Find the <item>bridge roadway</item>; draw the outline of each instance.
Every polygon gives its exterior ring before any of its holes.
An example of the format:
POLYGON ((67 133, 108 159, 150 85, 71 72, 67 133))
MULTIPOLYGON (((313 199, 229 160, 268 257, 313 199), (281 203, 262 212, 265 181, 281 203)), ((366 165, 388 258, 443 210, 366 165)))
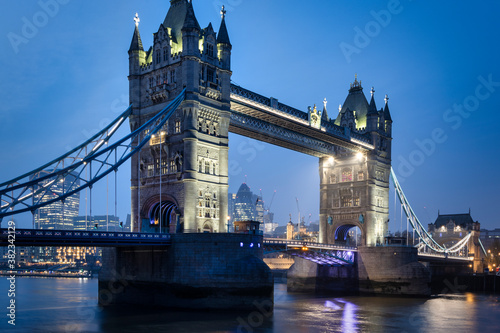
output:
POLYGON ((17 229, 15 230, 2 228, 0 234, 0 246, 6 246, 13 244, 16 246, 85 246, 108 247, 133 246, 163 246, 170 245, 171 241, 170 234, 142 233, 99 231, 52 230, 26 229, 17 229))
MULTIPOLYGON (((7 246, 11 244, 18 246, 85 246, 108 247, 135 246, 167 246, 171 244, 170 234, 148 233, 137 233, 110 231, 45 230, 35 229, 14 229, 0 228, 0 246, 7 246)), ((263 242, 264 247, 268 249, 267 253, 286 251, 309 260, 315 261, 321 264, 352 264, 355 260, 355 254, 358 250, 357 248, 332 244, 315 243, 298 240, 288 240, 276 238, 265 238, 263 242)), ((419 253, 419 258, 425 261, 472 261, 467 257, 448 256, 441 254, 419 253)))
POLYGON ((331 122, 322 122, 321 128, 317 129, 310 126, 307 113, 278 102, 275 98, 268 98, 236 85, 231 84, 231 115, 229 127, 230 132, 234 133, 317 157, 328 157, 334 155, 337 148, 341 147, 356 152, 365 152, 374 149, 371 138, 366 135, 353 132, 346 128, 336 125, 331 122))

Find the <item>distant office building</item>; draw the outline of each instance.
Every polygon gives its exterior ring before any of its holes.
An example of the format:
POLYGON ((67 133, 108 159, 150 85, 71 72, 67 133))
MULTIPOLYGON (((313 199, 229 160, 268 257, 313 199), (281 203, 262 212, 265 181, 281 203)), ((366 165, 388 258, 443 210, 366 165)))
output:
POLYGON ((101 249, 94 247, 18 247, 16 250, 16 263, 21 266, 26 266, 44 264, 84 264, 82 263, 94 264, 100 261, 101 249))
POLYGON ((263 222, 264 211, 264 207, 263 202, 261 197, 252 193, 250 189, 245 182, 243 183, 236 194, 228 194, 228 208, 229 224, 233 225, 232 224, 236 221, 257 221, 261 223, 263 222))
MULTIPOLYGON (((37 209, 34 216, 35 228, 40 229, 48 229, 69 230, 73 229, 73 218, 77 216, 79 212, 80 193, 78 192, 68 197, 63 201, 57 201, 44 207, 37 209)), ((77 176, 73 174, 70 174, 60 181, 50 186, 50 190, 42 191, 35 195, 35 200, 43 203, 51 200, 64 192, 74 190, 79 186, 80 182, 77 176)), ((42 177, 50 173, 50 171, 41 171, 38 175, 38 177, 42 177)), ((46 185, 53 180, 49 179, 41 183, 41 186, 46 185)), ((39 190, 43 187, 35 188, 35 190, 39 190)))
POLYGON ((102 215, 93 217, 87 216, 78 216, 73 219, 74 230, 94 230, 113 231, 117 231, 124 230, 125 225, 120 226, 120 222, 119 217, 112 215, 102 215))
POLYGON ((255 193, 252 197, 252 198, 255 203, 256 212, 256 216, 255 220, 261 223, 265 222, 264 221, 264 203, 261 196, 255 195, 255 193))

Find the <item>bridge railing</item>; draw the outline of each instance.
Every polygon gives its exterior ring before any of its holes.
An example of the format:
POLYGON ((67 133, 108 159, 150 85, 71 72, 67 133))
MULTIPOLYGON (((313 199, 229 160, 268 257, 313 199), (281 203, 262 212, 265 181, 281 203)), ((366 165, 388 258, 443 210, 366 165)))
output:
POLYGON ((301 246, 299 247, 305 246, 311 248, 337 249, 344 250, 357 251, 357 247, 342 246, 334 244, 329 244, 309 242, 306 242, 298 240, 271 239, 264 239, 264 245, 278 245, 297 246, 301 246))
POLYGON ((0 246, 7 246, 12 241, 21 246, 114 246, 139 244, 154 245, 168 245, 171 240, 171 234, 145 233, 136 233, 113 231, 97 231, 55 230, 21 229, 12 230, 10 229, 0 229, 0 246))
MULTIPOLYGON (((277 113, 287 118, 297 121, 302 124, 307 125, 309 124, 308 117, 308 113, 279 102, 273 103, 273 99, 261 95, 236 85, 232 84, 231 87, 231 93, 233 96, 237 96, 248 103, 256 103, 261 105, 265 109, 272 112, 277 113)), ((369 149, 374 149, 371 139, 363 134, 348 130, 331 122, 322 122, 321 129, 324 132, 349 141, 355 142, 369 149)))

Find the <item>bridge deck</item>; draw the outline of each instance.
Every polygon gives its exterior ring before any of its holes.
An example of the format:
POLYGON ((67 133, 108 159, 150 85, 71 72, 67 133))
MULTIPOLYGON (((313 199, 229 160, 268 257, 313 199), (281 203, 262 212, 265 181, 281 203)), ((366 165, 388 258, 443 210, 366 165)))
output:
POLYGON ((0 246, 7 246, 13 244, 17 246, 85 246, 108 247, 131 246, 166 246, 171 244, 171 238, 169 234, 141 233, 116 232, 102 231, 81 231, 59 230, 46 230, 18 229, 14 230, 10 229, 0 229, 0 246))

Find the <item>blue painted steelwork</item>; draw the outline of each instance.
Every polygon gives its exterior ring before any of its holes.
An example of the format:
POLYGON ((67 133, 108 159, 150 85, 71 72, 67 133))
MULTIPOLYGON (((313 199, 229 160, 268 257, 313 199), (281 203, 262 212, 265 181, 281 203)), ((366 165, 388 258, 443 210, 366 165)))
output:
POLYGON ((412 227, 420 238, 420 242, 415 246, 419 249, 419 254, 426 255, 428 253, 421 253, 430 250, 432 253, 439 254, 447 259, 449 256, 460 257, 460 252, 462 251, 463 253, 462 257, 468 258, 468 251, 464 251, 461 250, 468 245, 468 242, 471 236, 470 232, 454 245, 448 248, 442 246, 434 240, 420 221, 411 207, 409 202, 405 195, 393 169, 391 167, 391 177, 393 181, 397 195, 407 218, 412 227))
MULTIPOLYGON (((130 246, 137 246, 141 245, 148 246, 166 246, 171 244, 171 234, 145 233, 111 232, 105 231, 81 231, 57 230, 16 229, 14 243, 18 246, 90 246, 107 247, 130 246)), ((7 229, 0 229, 0 246, 7 246, 10 244, 8 240, 12 232, 7 229)))
POLYGON ((323 265, 337 266, 348 265, 354 265, 356 256, 357 248, 353 247, 339 246, 332 244, 315 243, 291 240, 275 239, 264 239, 264 254, 269 254, 279 252, 285 252, 293 256, 297 256, 323 265))
POLYGON ((6 190, 11 190, 10 188, 19 181, 25 178, 29 177, 47 169, 51 168, 55 170, 59 168, 61 162, 67 159, 78 160, 83 158, 79 156, 86 150, 84 149, 93 143, 97 143, 101 141, 108 141, 116 131, 125 121, 130 115, 132 111, 132 104, 124 112, 99 132, 83 143, 70 151, 38 168, 15 178, 0 184, 0 194, 6 190), (76 157, 72 155, 76 153, 76 157))
POLYGON ((91 139, 57 159, 31 172, 4 183, 0 188, 0 222, 4 217, 26 212, 34 212, 39 208, 61 201, 74 194, 86 188, 91 188, 97 182, 112 172, 116 172, 121 165, 137 152, 159 131, 185 98, 185 90, 162 110, 143 125, 128 135, 120 139, 112 145, 108 145, 109 138, 131 113, 131 107, 105 129, 91 139), (68 175, 74 176, 74 181, 61 193, 56 193, 51 187, 56 186, 59 181, 63 182, 68 175), (85 152, 84 157, 71 157, 71 164, 65 167, 64 162, 74 151, 85 152), (40 177, 40 172, 50 166, 54 166, 53 170, 40 177), (54 196, 51 200, 41 201, 48 195, 54 196), (100 138, 96 143, 95 138, 100 138), (81 184, 76 186, 77 182, 81 184), (88 176, 84 177, 87 172, 88 176))

